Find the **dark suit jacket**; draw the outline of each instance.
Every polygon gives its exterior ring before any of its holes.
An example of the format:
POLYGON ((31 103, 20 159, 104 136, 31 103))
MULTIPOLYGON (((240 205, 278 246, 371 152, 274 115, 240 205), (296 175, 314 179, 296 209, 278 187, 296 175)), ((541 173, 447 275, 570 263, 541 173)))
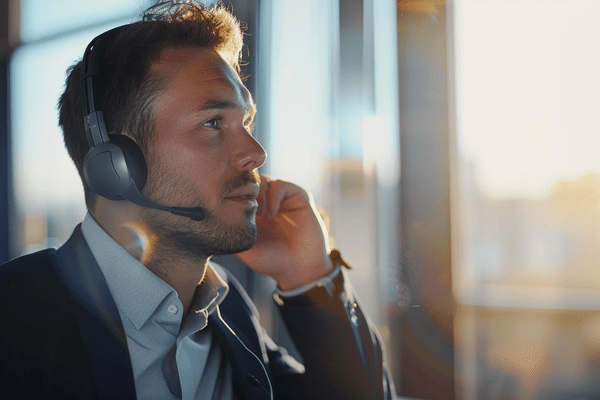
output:
MULTIPOLYGON (((117 309, 101 272, 78 227, 67 243, 58 250, 50 249, 15 259, 0 267, 0 307, 2 323, 0 330, 0 386, 4 394, 15 393, 15 399, 135 399, 135 385, 124 332, 117 309)), ((330 296, 322 289, 314 289, 285 303, 279 309, 293 340, 304 360, 305 370, 281 348, 277 347, 260 326, 254 305, 234 278, 220 269, 231 290, 217 311, 209 319, 209 325, 233 368, 234 391, 238 399, 337 399, 392 399, 395 392, 383 360, 380 341, 357 306, 345 303, 338 295, 330 296)), ((343 289, 337 281, 338 290, 343 289)))

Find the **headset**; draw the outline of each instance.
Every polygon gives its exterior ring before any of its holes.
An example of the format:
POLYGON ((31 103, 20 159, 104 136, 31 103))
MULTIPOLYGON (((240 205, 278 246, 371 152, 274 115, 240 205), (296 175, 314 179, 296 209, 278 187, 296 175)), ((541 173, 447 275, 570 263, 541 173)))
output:
POLYGON ((89 149, 84 159, 83 166, 83 173, 85 181, 90 189, 96 194, 111 200, 127 200, 144 207, 161 210, 200 221, 206 217, 206 211, 199 207, 174 207, 164 206, 153 202, 142 195, 141 191, 145 184, 147 176, 147 167, 143 153, 137 144, 127 136, 120 134, 114 134, 108 135, 102 111, 97 109, 96 86, 99 79, 100 63, 107 47, 121 30, 130 25, 123 25, 103 33, 92 40, 86 48, 81 64, 81 78, 84 92, 83 101, 84 125, 89 149))

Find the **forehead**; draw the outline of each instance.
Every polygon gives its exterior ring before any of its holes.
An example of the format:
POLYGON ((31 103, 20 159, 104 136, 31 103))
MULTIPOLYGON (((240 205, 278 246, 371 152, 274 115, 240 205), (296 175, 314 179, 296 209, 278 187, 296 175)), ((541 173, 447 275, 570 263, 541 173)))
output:
POLYGON ((189 48, 168 48, 163 50, 158 60, 152 64, 151 72, 160 76, 165 79, 167 91, 183 94, 186 92, 190 93, 190 88, 196 88, 198 92, 213 96, 220 90, 224 96, 229 90, 233 90, 241 107, 248 109, 252 108, 254 104, 250 93, 242 83, 237 73, 217 52, 212 49, 197 47, 189 48))

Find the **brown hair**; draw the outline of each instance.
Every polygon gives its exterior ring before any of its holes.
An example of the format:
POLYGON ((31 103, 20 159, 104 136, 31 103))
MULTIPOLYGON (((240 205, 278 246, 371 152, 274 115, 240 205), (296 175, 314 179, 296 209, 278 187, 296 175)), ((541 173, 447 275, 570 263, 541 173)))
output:
MULTIPOLYGON (((122 27, 108 45, 101 60, 99 76, 96 82, 96 109, 103 111, 108 134, 121 133, 131 137, 144 151, 154 132, 153 103, 164 84, 164 78, 150 74, 150 68, 165 48, 193 46, 214 49, 238 72, 243 42, 240 24, 234 16, 221 5, 209 8, 187 1, 174 0, 158 4, 145 11, 141 21, 122 27)), ((84 157, 89 149, 83 123, 83 86, 80 76, 81 60, 70 67, 67 73, 66 88, 59 101, 59 124, 63 131, 65 145, 84 183, 85 198, 88 209, 92 208, 95 197, 84 182, 82 169, 84 157)))

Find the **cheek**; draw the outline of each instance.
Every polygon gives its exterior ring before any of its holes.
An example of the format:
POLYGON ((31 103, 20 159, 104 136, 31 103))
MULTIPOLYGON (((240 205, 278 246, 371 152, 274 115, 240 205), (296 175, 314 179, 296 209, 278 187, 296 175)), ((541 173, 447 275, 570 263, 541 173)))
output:
POLYGON ((149 175, 146 188, 164 201, 178 199, 183 202, 184 197, 194 197, 201 196, 208 202, 216 206, 220 199, 228 177, 231 173, 226 152, 220 144, 220 139, 215 139, 204 137, 202 141, 197 138, 183 142, 168 139, 157 142, 154 148, 160 150, 149 153, 147 159, 149 175))
POLYGON ((180 184, 181 178, 181 171, 186 170, 185 166, 190 160, 191 154, 183 149, 179 149, 167 141, 155 141, 153 149, 148 151, 146 155, 146 159, 148 174, 146 188, 154 193, 172 192, 175 187, 180 184))
MULTIPOLYGON (((189 146, 173 140, 162 140, 164 141, 159 141, 155 147, 157 151, 150 155, 149 165, 155 166, 155 169, 159 170, 168 170, 173 174, 182 173, 189 169, 195 163, 198 156, 198 152, 189 146)), ((150 167, 151 171, 154 168, 150 167)))
POLYGON ((190 173, 196 175, 200 175, 210 180, 210 178, 217 180, 226 174, 229 163, 228 154, 226 148, 223 144, 222 135, 218 134, 210 134, 199 137, 195 137, 184 144, 178 146, 174 146, 170 151, 171 155, 177 160, 172 164, 177 166, 184 174, 190 173))

